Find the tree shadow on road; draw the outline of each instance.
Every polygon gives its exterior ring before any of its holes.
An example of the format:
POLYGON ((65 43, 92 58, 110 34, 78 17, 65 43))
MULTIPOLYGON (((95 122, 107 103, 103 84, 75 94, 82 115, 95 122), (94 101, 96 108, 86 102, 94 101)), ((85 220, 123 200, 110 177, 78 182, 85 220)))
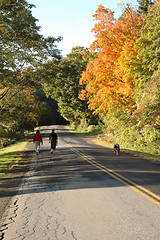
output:
POLYGON ((31 166, 30 170, 26 175, 23 182, 24 165, 26 168, 25 173, 29 170, 29 165, 25 166, 25 161, 23 161, 22 166, 15 169, 14 173, 8 175, 1 179, 0 192, 0 198, 16 195, 15 193, 19 195, 26 194, 39 193, 49 191, 65 190, 91 188, 101 188, 120 187, 125 186, 94 165, 89 162, 85 158, 89 153, 91 158, 95 159, 100 166, 105 166, 108 168, 112 169, 118 173, 135 181, 142 185, 159 185, 160 181, 160 168, 157 168, 157 165, 153 166, 152 162, 152 168, 143 160, 127 154, 123 153, 119 156, 114 156, 112 150, 106 150, 106 148, 100 147, 96 150, 94 146, 90 145, 89 147, 77 148, 78 153, 69 148, 59 147, 52 155, 48 149, 42 149, 40 154, 36 155, 33 151, 26 152, 25 160, 31 157, 31 166), (23 181, 22 187, 21 191, 16 192, 18 185, 23 181))

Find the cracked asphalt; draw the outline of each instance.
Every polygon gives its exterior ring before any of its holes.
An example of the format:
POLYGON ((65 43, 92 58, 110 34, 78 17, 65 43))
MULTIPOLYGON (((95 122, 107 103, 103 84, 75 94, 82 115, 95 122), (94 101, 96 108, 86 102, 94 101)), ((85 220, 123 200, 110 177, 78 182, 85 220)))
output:
MULTIPOLYGON (((160 217, 160 208, 158 206, 126 186, 119 182, 89 163, 72 149, 63 142, 69 143, 73 147, 82 151, 89 157, 96 159, 98 157, 93 155, 93 150, 96 152, 104 152, 109 159, 115 160, 111 150, 100 148, 95 149, 96 145, 92 145, 85 141, 68 132, 64 126, 54 126, 59 137, 58 145, 56 150, 53 155, 50 152, 48 137, 53 126, 46 126, 41 131, 44 143, 38 156, 34 153, 34 146, 32 142, 28 143, 29 160, 30 164, 23 178, 17 192, 13 188, 8 189, 8 194, 12 198, 8 203, 1 219, 0 236, 0 240, 84 240, 117 240, 121 239, 125 240, 150 239, 158 240, 160 236, 160 229, 159 225, 160 217)), ((160 172, 156 164, 156 179, 160 172)), ((154 192, 158 193, 157 187, 154 192)), ((157 181, 155 185, 159 185, 157 181)))

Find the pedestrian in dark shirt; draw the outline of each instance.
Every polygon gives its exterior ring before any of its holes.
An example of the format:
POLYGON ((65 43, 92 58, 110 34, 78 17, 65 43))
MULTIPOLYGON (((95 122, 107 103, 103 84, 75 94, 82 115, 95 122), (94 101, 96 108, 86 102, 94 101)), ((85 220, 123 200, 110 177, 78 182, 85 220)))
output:
POLYGON ((58 138, 56 132, 55 134, 54 128, 50 134, 49 139, 49 143, 51 143, 51 152, 52 154, 54 149, 55 150, 56 149, 57 141, 58 138))

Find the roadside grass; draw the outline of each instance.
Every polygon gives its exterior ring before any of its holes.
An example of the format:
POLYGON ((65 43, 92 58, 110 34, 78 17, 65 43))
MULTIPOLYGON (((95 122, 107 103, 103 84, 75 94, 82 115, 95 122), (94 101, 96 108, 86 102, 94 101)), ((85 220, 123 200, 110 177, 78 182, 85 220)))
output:
MULTIPOLYGON (((89 132, 79 132, 70 128, 68 129, 75 134, 80 137, 89 138, 90 138, 92 142, 96 142, 95 143, 105 147, 112 148, 113 148, 113 144, 103 140, 101 140, 101 136, 99 139, 99 137, 102 133, 102 131, 97 129, 89 132)), ((135 156, 137 156, 150 160, 157 162, 160 162, 160 155, 148 153, 141 151, 137 150, 139 149, 122 148, 121 151, 131 154, 135 156)))
POLYGON ((101 135, 101 131, 99 130, 94 130, 90 132, 80 132, 74 131, 70 129, 70 131, 71 131, 77 135, 77 136, 82 137, 88 137, 92 138, 93 137, 97 137, 100 133, 101 135))
POLYGON ((157 155, 144 152, 134 150, 128 149, 123 149, 121 150, 131 154, 135 156, 137 156, 151 160, 155 161, 156 162, 160 162, 160 155, 157 155))
MULTIPOLYGON (((131 154, 135 156, 136 156, 150 160, 157 162, 160 162, 160 155, 159 155, 148 153, 142 151, 126 148, 121 148, 121 151, 127 153, 131 154)), ((92 141, 99 145, 104 146, 109 148, 113 148, 113 144, 107 142, 102 140, 100 140, 95 137, 92 141)))
POLYGON ((18 162, 22 160, 23 155, 23 151, 24 151, 27 144, 27 141, 23 142, 19 142, 4 148, 1 148, 0 151, 0 177, 1 177, 6 173, 11 171, 14 167, 18 165, 18 162))
POLYGON ((75 127, 71 125, 66 128, 68 128, 70 132, 72 132, 78 136, 81 137, 96 137, 100 135, 101 133, 102 135, 102 129, 100 129, 100 128, 93 125, 89 126, 80 126, 79 128, 75 128, 75 127))
POLYGON ((29 139, 33 139, 34 134, 35 134, 37 129, 39 129, 39 127, 38 127, 34 129, 34 132, 26 132, 25 136, 25 140, 22 142, 18 142, 3 148, 0 148, 0 177, 2 177, 5 173, 10 172, 11 172, 14 167, 18 166, 19 161, 21 161, 23 157, 23 154, 27 145, 29 139))

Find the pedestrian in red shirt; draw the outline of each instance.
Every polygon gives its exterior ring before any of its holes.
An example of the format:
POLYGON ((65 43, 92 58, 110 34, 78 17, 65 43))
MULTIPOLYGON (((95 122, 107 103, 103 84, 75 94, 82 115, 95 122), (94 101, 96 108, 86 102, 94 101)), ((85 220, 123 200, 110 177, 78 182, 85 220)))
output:
POLYGON ((39 154, 40 148, 40 144, 41 142, 43 146, 43 142, 42 137, 39 130, 37 130, 36 133, 33 138, 33 143, 35 143, 35 149, 37 156, 39 154))

